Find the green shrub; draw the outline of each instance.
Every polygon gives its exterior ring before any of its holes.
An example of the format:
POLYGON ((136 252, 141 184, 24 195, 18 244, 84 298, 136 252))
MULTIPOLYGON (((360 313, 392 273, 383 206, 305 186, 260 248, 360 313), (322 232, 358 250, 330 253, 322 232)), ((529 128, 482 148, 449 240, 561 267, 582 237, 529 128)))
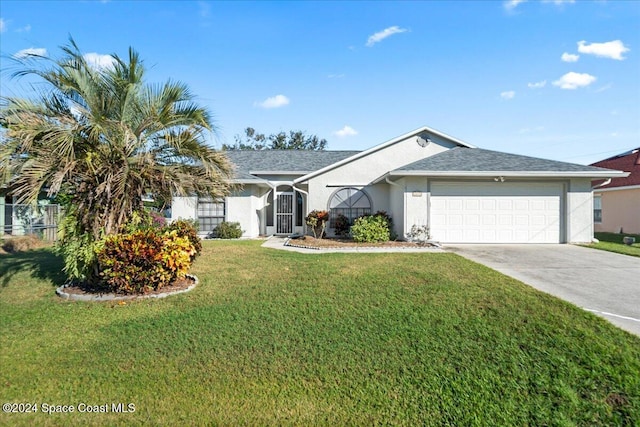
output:
POLYGON ((342 214, 338 214, 335 220, 334 231, 336 235, 341 236, 346 236, 349 234, 351 225, 349 218, 342 214))
POLYGON ((76 218, 74 206, 70 205, 67 213, 62 219, 58 228, 58 238, 55 248, 55 252, 63 258, 64 264, 63 270, 69 279, 73 281, 84 281, 98 279, 98 274, 96 254, 97 248, 101 245, 102 241, 96 242, 90 232, 81 232, 78 219, 76 218))
POLYGON ((166 231, 163 235, 162 261, 164 269, 171 272, 171 276, 170 281, 183 277, 188 273, 196 253, 196 249, 187 237, 178 235, 178 230, 166 231))
POLYGON ((397 236, 393 228, 393 220, 391 216, 385 211, 377 211, 374 215, 382 218, 386 221, 387 227, 389 231, 389 236, 390 234, 389 240, 396 240, 397 236))
POLYGON ((195 250, 195 252, 191 260, 192 262, 202 251, 202 245, 201 240, 198 236, 197 231, 197 222, 187 220, 179 219, 172 222, 163 229, 169 231, 177 231, 178 236, 185 237, 188 239, 193 246, 195 250))
POLYGON ((351 228, 351 234, 355 242, 387 242, 390 238, 389 225, 387 219, 381 215, 371 215, 358 218, 354 221, 354 224, 351 228))
POLYGON ((124 233, 132 233, 136 231, 149 229, 150 228, 159 229, 166 226, 166 220, 160 213, 147 209, 144 209, 133 212, 130 219, 127 223, 121 230, 124 233))
POLYGON ((243 233, 239 222, 230 222, 224 221, 215 227, 211 233, 211 237, 215 238, 226 239, 233 239, 240 238, 243 233))
POLYGON ((164 242, 162 237, 152 229, 138 231, 128 234, 121 234, 111 235, 106 238, 101 249, 96 252, 101 276, 108 289, 114 292, 127 294, 134 293, 146 293, 152 290, 160 288, 169 282, 171 276, 163 269, 163 256, 162 249, 164 242))
POLYGON ((161 230, 147 229, 137 231, 132 233, 111 235, 106 238, 96 254, 101 277, 105 286, 109 291, 126 294, 137 293, 147 293, 153 290, 157 290, 169 284, 179 277, 183 277, 188 271, 196 252, 194 246, 186 236, 181 236, 178 230, 161 230))

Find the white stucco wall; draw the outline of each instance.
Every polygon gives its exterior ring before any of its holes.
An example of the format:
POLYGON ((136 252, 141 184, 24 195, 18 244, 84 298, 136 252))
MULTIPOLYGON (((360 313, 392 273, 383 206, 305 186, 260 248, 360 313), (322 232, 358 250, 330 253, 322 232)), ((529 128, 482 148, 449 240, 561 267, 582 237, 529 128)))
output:
POLYGON ((192 220, 197 218, 197 197, 181 197, 177 196, 173 197, 171 205, 171 220, 183 219, 187 219, 192 220))
POLYGON ((430 195, 428 191, 428 179, 425 177, 407 177, 404 195, 404 204, 406 208, 405 219, 406 220, 403 232, 406 235, 411 229, 413 225, 422 226, 428 225, 428 221, 429 199, 430 195))
POLYGON ((591 180, 587 179, 573 179, 569 182, 566 202, 567 214, 566 227, 567 225, 567 243, 586 243, 591 242, 593 235, 593 195, 591 187, 591 180))
POLYGON ((254 207, 257 204, 254 196, 250 195, 241 195, 237 196, 230 196, 226 198, 226 221, 239 223, 243 232, 243 237, 253 237, 259 235, 257 214, 254 207))

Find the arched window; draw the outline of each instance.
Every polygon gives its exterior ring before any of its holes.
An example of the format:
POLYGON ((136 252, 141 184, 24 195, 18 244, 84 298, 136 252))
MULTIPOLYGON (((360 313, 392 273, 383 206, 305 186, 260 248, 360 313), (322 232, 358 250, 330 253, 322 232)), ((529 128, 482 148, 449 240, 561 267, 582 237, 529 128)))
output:
POLYGON ((330 217, 330 227, 335 227, 335 219, 341 214, 347 217, 351 224, 358 217, 371 214, 371 202, 368 196, 364 191, 353 188, 342 188, 334 193, 331 198, 329 203, 330 217))

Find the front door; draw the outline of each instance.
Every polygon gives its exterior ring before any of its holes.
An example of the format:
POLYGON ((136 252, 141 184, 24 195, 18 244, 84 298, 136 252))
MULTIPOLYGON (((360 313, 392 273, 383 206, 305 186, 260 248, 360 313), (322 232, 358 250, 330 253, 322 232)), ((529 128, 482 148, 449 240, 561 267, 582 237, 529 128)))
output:
POLYGON ((293 231, 294 207, 294 192, 282 192, 277 194, 276 201, 276 234, 291 234, 293 231))

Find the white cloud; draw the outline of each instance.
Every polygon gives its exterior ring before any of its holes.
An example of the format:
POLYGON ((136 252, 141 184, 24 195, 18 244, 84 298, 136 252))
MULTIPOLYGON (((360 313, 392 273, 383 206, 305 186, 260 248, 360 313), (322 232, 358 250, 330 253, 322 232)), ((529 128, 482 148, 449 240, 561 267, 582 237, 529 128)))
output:
POLYGON ((566 52, 562 54, 561 59, 564 62, 576 62, 578 61, 580 56, 576 54, 571 54, 566 52))
POLYGON ((518 5, 527 1, 528 0, 508 0, 504 2, 503 5, 505 9, 511 11, 515 9, 518 5))
POLYGON ((347 125, 346 125, 341 129, 339 130, 334 132, 334 135, 339 137, 341 138, 349 136, 354 136, 358 134, 356 130, 351 127, 347 125))
POLYGON ((397 26, 393 26, 385 29, 370 36, 367 41, 366 46, 371 48, 375 44, 390 36, 395 34, 407 32, 408 30, 397 26))
POLYGON ((5 19, 0 18, 0 33, 7 31, 7 25, 6 21, 3 20, 5 19))
POLYGON ((270 109, 282 107, 288 105, 291 101, 284 95, 279 94, 275 96, 267 98, 267 99, 261 102, 254 102, 254 107, 260 107, 266 109, 270 109))
POLYGON ((621 55, 630 50, 629 48, 625 47, 621 39, 603 43, 596 43, 586 44, 586 41, 578 41, 578 51, 582 53, 595 55, 600 57, 604 57, 618 60, 622 60, 626 59, 621 55))
POLYGON ((15 55, 14 53, 14 58, 21 59, 26 58, 30 56, 46 56, 48 51, 44 48, 28 48, 18 51, 15 55))
POLYGON ((515 97, 515 91, 505 91, 500 93, 501 98, 502 98, 507 100, 512 99, 515 97))
POLYGON ((84 58, 90 66, 99 69, 103 69, 113 67, 116 61, 111 55, 106 55, 95 53, 88 53, 83 56, 84 58))
POLYGON ((20 33, 23 32, 30 32, 31 28, 31 24, 30 26, 29 24, 24 27, 18 29, 15 31, 20 33))
POLYGON ((330 74, 326 77, 328 78, 331 79, 340 79, 345 77, 345 74, 343 73, 339 74, 330 74))
POLYGON ((585 87, 591 84, 596 81, 596 77, 585 73, 581 73, 569 72, 562 76, 560 79, 553 82, 553 85, 560 87, 562 89, 574 90, 580 87, 585 87))
POLYGON ((547 82, 548 81, 544 80, 543 81, 532 83, 528 83, 527 86, 532 89, 537 89, 545 87, 547 82))

